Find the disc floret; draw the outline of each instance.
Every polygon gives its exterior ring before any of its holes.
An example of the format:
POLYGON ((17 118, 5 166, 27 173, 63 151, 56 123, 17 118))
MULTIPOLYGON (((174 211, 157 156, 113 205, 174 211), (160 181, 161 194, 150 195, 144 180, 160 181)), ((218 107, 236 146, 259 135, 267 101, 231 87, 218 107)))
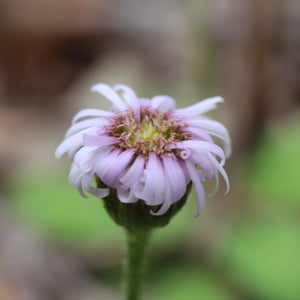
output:
POLYGON ((136 111, 129 109, 114 116, 109 118, 110 122, 106 127, 106 133, 110 136, 116 137, 118 141, 117 146, 124 150, 131 148, 137 149, 137 153, 146 157, 151 152, 155 152, 158 156, 171 151, 168 147, 171 144, 189 139, 191 134, 183 130, 187 125, 178 118, 175 118, 169 114, 160 112, 160 111, 149 108, 142 107, 140 110, 136 111))

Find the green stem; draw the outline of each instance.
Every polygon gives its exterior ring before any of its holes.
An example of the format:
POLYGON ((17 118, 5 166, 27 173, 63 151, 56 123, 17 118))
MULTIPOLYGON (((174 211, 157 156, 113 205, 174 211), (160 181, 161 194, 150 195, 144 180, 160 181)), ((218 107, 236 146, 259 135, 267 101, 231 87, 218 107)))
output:
POLYGON ((145 267, 146 257, 147 248, 150 235, 150 230, 146 231, 131 231, 127 230, 127 257, 125 278, 126 282, 126 300, 139 300, 140 298, 142 284, 145 267))

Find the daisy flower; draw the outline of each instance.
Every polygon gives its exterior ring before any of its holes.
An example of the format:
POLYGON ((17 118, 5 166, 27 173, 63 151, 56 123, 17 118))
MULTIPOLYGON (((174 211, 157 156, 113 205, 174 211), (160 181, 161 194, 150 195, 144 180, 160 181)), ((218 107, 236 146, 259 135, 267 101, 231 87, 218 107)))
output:
POLYGON ((99 93, 105 97, 113 104, 109 111, 97 109, 83 109, 74 116, 71 126, 66 133, 65 138, 56 150, 56 156, 59 160, 67 152, 72 162, 69 175, 69 181, 72 186, 76 187, 82 196, 86 197, 84 191, 97 197, 104 198, 108 196, 111 189, 115 190, 119 200, 123 203, 135 203, 140 199, 144 201, 147 206, 155 206, 160 205, 159 210, 151 213, 155 215, 161 215, 167 212, 171 205, 180 200, 185 194, 190 183, 194 186, 197 202, 197 217, 202 211, 205 204, 205 194, 202 182, 215 177, 215 186, 212 195, 219 189, 219 172, 226 182, 228 193, 229 187, 228 177, 223 167, 231 151, 230 138, 227 130, 222 124, 202 115, 216 108, 218 103, 224 102, 221 97, 215 97, 204 100, 185 108, 175 108, 175 101, 171 97, 163 95, 155 96, 151 99, 139 98, 130 87, 119 84, 112 87, 102 83, 92 86, 91 91, 99 93), (101 187, 96 187, 91 183, 94 176, 101 182, 101 187), (222 143, 222 147, 218 146, 211 137, 217 137, 222 143))

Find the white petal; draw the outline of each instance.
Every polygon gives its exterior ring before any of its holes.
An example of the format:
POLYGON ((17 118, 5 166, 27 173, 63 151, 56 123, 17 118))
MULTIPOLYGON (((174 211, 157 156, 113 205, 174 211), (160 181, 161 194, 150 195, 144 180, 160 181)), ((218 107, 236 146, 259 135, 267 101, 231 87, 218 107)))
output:
POLYGON ((194 186, 196 196, 197 204, 197 214, 194 216, 196 217, 200 215, 203 210, 205 206, 205 194, 204 189, 199 176, 198 171, 194 165, 191 161, 185 161, 186 166, 189 173, 194 186))
POLYGON ((215 97, 209 98, 201 101, 191 106, 185 108, 175 109, 173 113, 174 116, 184 117, 188 117, 189 118, 197 116, 201 114, 203 114, 216 108, 218 103, 220 103, 224 101, 222 97, 217 96, 215 97))
POLYGON ((106 111, 92 108, 93 109, 85 109, 81 110, 76 114, 75 115, 72 120, 72 124, 76 123, 78 121, 83 118, 96 117, 108 117, 113 115, 113 113, 111 112, 106 111))
POLYGON ((116 84, 118 85, 114 85, 113 88, 117 91, 121 91, 122 93, 123 98, 130 106, 134 108, 138 108, 139 106, 139 102, 137 97, 133 89, 132 89, 128 86, 120 84, 116 84))
POLYGON ((227 194, 229 192, 230 186, 228 176, 226 172, 222 166, 213 156, 214 155, 212 155, 208 153, 208 156, 210 160, 217 170, 220 172, 224 179, 226 184, 227 189, 226 190, 225 194, 227 194))
POLYGON ((164 203, 164 194, 165 180, 161 162, 155 153, 150 152, 144 173, 145 177, 145 184, 142 190, 137 192, 135 196, 139 198, 144 200, 147 205, 158 205, 164 203))
POLYGON ((123 175, 124 171, 128 166, 133 157, 134 153, 135 153, 136 149, 132 148, 124 151, 119 155, 109 164, 109 163, 105 166, 106 168, 103 172, 102 177, 101 175, 101 180, 110 187, 112 187, 116 188, 116 185, 121 176, 123 175))
POLYGON ((114 89, 109 86, 108 85, 103 83, 99 83, 91 87, 91 91, 97 92, 101 94, 114 104, 113 105, 120 111, 123 111, 127 109, 127 105, 114 89))
POLYGON ((222 148, 212 143, 198 140, 184 140, 186 141, 179 142, 174 145, 170 145, 169 148, 172 149, 176 149, 176 148, 180 149, 184 149, 188 148, 192 149, 201 150, 207 152, 211 152, 217 155, 221 158, 221 165, 224 165, 225 163, 225 156, 223 151, 222 148))
POLYGON ((172 97, 164 95, 160 95, 153 97, 151 100, 151 106, 156 109, 157 109, 162 112, 165 112, 171 109, 174 109, 176 105, 174 100, 172 97))
POLYGON ((163 164, 165 175, 170 183, 171 189, 172 203, 174 203, 182 198, 186 191, 186 181, 185 177, 184 172, 176 157, 170 157, 167 155, 163 157, 163 164))
POLYGON ((227 128, 219 122, 206 118, 202 118, 200 119, 196 119, 186 120, 185 122, 190 125, 192 126, 196 126, 204 130, 209 134, 213 135, 221 139, 223 142, 225 154, 226 157, 229 157, 231 153, 231 142, 229 134, 227 128))
POLYGON ((93 172, 88 172, 90 173, 85 173, 82 178, 82 185, 85 190, 92 195, 98 198, 102 198, 106 197, 109 193, 109 188, 96 188, 91 186, 90 183, 92 179, 94 174, 93 172))
POLYGON ((78 132, 79 131, 92 127, 102 127, 102 126, 107 124, 109 122, 105 119, 101 118, 94 118, 90 119, 84 120, 74 124, 70 127, 66 133, 66 137, 70 136, 78 132))

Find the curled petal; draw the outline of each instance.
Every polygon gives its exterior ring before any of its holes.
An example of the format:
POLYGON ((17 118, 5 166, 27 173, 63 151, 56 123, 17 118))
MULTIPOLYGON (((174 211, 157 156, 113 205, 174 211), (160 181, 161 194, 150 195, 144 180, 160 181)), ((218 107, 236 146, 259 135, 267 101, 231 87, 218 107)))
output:
POLYGON ((94 160, 93 162, 94 157, 97 155, 99 148, 100 147, 86 147, 84 146, 77 151, 74 157, 74 161, 80 169, 84 172, 88 172, 92 169, 94 160))
POLYGON ((162 112, 165 112, 171 109, 174 109, 175 107, 175 102, 173 98, 169 96, 161 95, 157 96, 156 96, 151 99, 151 104, 154 109, 157 109, 162 112))
POLYGON ((102 126, 107 124, 107 120, 102 118, 92 118, 94 119, 89 119, 81 121, 72 125, 68 130, 66 133, 66 137, 70 136, 78 132, 91 127, 102 127, 102 126))
POLYGON ((206 118, 202 118, 200 119, 195 119, 187 120, 186 123, 192 126, 195 126, 200 128, 205 131, 209 134, 213 135, 219 138, 223 141, 224 146, 225 156, 228 157, 231 153, 231 142, 230 137, 228 131, 224 125, 223 125, 219 122, 206 118))
POLYGON ((133 157, 134 153, 135 153, 136 149, 132 148, 123 152, 114 159, 114 161, 108 162, 107 163, 101 177, 101 180, 106 184, 111 187, 117 187, 116 185, 119 179, 124 172, 124 171, 128 166, 133 157))
POLYGON ((194 117, 212 110, 216 108, 218 103, 220 103, 224 101, 222 97, 217 96, 215 97, 210 98, 200 101, 200 102, 188 107, 184 108, 176 109, 173 111, 173 115, 176 116, 183 117, 187 117, 189 118, 194 117))
POLYGON ((127 105, 126 104, 118 94, 115 90, 106 84, 102 83, 100 83, 91 87, 91 91, 100 93, 110 101, 111 101, 116 108, 120 111, 123 111, 127 109, 127 105))
POLYGON ((140 180, 144 170, 145 160, 146 159, 142 156, 138 156, 130 167, 120 179, 121 184, 117 190, 120 201, 124 203, 132 203, 137 201, 138 199, 135 195, 141 184, 140 180))
POLYGON ((58 147, 55 152, 55 156, 58 160, 59 159, 67 152, 72 149, 77 149, 82 146, 83 138, 83 133, 85 132, 89 132, 93 130, 94 130, 94 128, 90 128, 75 134, 63 140, 63 141, 58 147))
POLYGON ((158 205, 163 203, 164 199, 164 195, 165 179, 163 170, 162 165, 160 160, 154 152, 150 152, 147 164, 146 163, 146 168, 144 171, 145 178, 145 182, 144 186, 141 191, 136 191, 136 197, 145 201, 147 205, 158 205))
POLYGON ((171 150, 172 149, 176 148, 180 149, 184 149, 188 148, 192 149, 201 150, 207 152, 211 152, 217 155, 221 158, 221 165, 224 165, 225 161, 225 156, 223 151, 222 148, 212 143, 207 142, 198 140, 187 140, 180 142, 176 143, 176 145, 170 145, 171 150))
POLYGON ((202 174, 201 179, 202 180, 207 180, 211 178, 214 174, 214 170, 215 170, 214 166, 211 162, 206 153, 202 151, 194 151, 193 160, 196 164, 200 166, 201 168, 200 174, 202 174))
POLYGON ((188 172, 194 185, 195 192, 196 196, 197 204, 197 214, 194 216, 197 217, 200 215, 203 210, 205 206, 205 196, 204 189, 199 176, 198 171, 194 165, 191 161, 185 161, 185 162, 187 169, 188 172))
POLYGON ((112 87, 117 91, 121 91, 124 99, 131 107, 138 108, 139 106, 139 102, 135 92, 134 91, 134 90, 129 87, 125 85, 119 84, 115 85, 112 87))
POLYGON ((103 198, 107 196, 109 193, 109 188, 96 188, 91 186, 90 183, 92 179, 94 174, 93 172, 88 172, 90 173, 85 173, 82 178, 82 187, 89 193, 94 196, 99 198, 103 198))
POLYGON ((219 172, 220 172, 224 179, 226 184, 226 190, 225 194, 227 194, 229 192, 230 186, 228 176, 226 172, 220 163, 209 153, 208 154, 209 159, 211 162, 219 172))
POLYGON ((81 110, 74 116, 72 120, 72 124, 76 123, 77 122, 81 119, 83 118, 98 117, 108 117, 113 115, 113 113, 111 112, 106 111, 97 109, 85 109, 81 110))
POLYGON ((175 156, 171 157, 167 155, 166 154, 163 158, 163 164, 165 176, 168 180, 171 188, 172 203, 176 202, 182 198, 186 191, 186 180, 184 172, 180 164, 175 156))
POLYGON ((200 139, 201 140, 206 141, 212 143, 213 143, 213 141, 209 134, 205 131, 198 128, 192 127, 193 126, 189 126, 185 128, 184 127, 184 131, 191 133, 194 136, 200 139))

